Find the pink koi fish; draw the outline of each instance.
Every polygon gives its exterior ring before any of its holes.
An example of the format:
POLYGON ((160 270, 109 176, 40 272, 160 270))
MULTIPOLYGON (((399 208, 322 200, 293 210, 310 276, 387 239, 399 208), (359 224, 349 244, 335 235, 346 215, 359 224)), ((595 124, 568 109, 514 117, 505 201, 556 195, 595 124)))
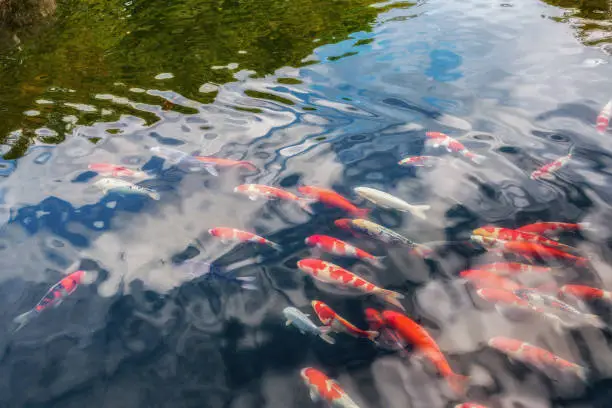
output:
POLYGON ((439 132, 427 132, 426 135, 433 143, 433 147, 445 147, 447 151, 451 153, 455 153, 459 154, 468 159, 476 163, 480 163, 484 161, 485 157, 476 154, 470 151, 460 142, 443 133, 439 132))

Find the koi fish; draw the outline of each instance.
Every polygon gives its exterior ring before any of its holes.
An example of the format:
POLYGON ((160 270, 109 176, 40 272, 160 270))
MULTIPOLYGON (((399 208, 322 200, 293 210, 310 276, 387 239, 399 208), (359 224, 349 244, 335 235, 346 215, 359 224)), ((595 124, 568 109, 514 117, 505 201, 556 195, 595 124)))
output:
POLYGON ((233 228, 223 227, 218 227, 207 230, 211 236, 221 238, 222 243, 226 243, 231 241, 240 242, 249 242, 267 245, 278 251, 282 251, 282 247, 278 244, 273 242, 253 233, 233 228))
POLYGON ((440 161, 440 158, 433 156, 414 156, 410 157, 407 157, 399 161, 398 164, 403 166, 426 167, 432 167, 440 161))
POLYGON ((301 186, 297 188, 300 193, 314 200, 319 201, 328 206, 338 208, 351 214, 356 217, 366 217, 370 211, 369 209, 362 209, 357 207, 344 197, 332 190, 311 186, 301 186))
POLYGON ((426 219, 425 211, 430 209, 430 205, 414 205, 390 194, 379 190, 367 187, 358 187, 354 189, 356 194, 382 208, 392 209, 404 212, 408 212, 417 217, 422 219, 426 219))
POLYGON ((123 166, 106 163, 93 163, 88 165, 88 169, 97 173, 102 176, 122 177, 139 178, 146 178, 148 174, 142 171, 137 171, 123 166))
POLYGON ((341 287, 356 289, 361 292, 367 294, 372 294, 378 296, 387 302, 403 310, 404 309, 399 300, 405 298, 402 294, 392 291, 380 288, 364 279, 334 264, 317 259, 310 258, 297 261, 298 268, 315 279, 325 283, 332 284, 341 287))
POLYGON ((612 301, 612 292, 607 291, 600 289, 588 286, 582 285, 568 284, 560 287, 560 294, 565 295, 569 295, 574 296, 580 299, 589 300, 601 299, 602 300, 612 301))
POLYGON ((454 408, 487 408, 486 406, 475 403, 469 402, 466 403, 456 404, 454 408))
POLYGON ((575 223, 553 222, 539 222, 526 225, 517 229, 517 231, 526 232, 542 235, 549 236, 564 232, 575 232, 582 231, 589 228, 589 223, 575 223))
POLYGON ((324 235, 313 235, 305 239, 306 246, 307 245, 318 248, 328 253, 335 255, 360 259, 365 261, 377 267, 382 267, 382 260, 385 257, 377 257, 372 255, 367 252, 338 239, 324 235))
POLYGON ((178 265, 179 269, 187 276, 192 279, 200 278, 200 277, 205 276, 208 278, 212 278, 238 284, 242 289, 251 290, 258 290, 258 287, 252 283, 257 279, 253 276, 248 276, 242 277, 236 276, 232 273, 228 273, 218 266, 205 261, 190 259, 178 265))
POLYGON ((339 333, 345 333, 358 338, 366 338, 374 342, 379 335, 379 331, 366 331, 360 329, 336 313, 333 309, 323 302, 317 300, 310 302, 321 323, 329 329, 329 331, 339 333))
POLYGON ((409 239, 387 228, 365 219, 339 219, 334 222, 334 225, 339 228, 350 231, 354 233, 367 235, 372 238, 388 244, 398 244, 407 245, 413 248, 416 244, 409 239))
POLYGON ((52 286, 34 307, 30 310, 14 318, 13 322, 14 326, 12 333, 16 332, 22 328, 33 319, 45 310, 59 306, 67 296, 71 295, 83 281, 86 275, 86 272, 82 270, 78 270, 61 279, 59 282, 52 286))
POLYGON ((424 328, 408 317, 400 313, 392 311, 383 311, 383 318, 387 325, 396 331, 404 341, 412 344, 417 351, 432 362, 441 376, 447 380, 451 389, 456 393, 460 395, 464 395, 467 384, 468 378, 454 372, 435 341, 424 328))
POLYGON ((563 167, 570 161, 572 157, 572 152, 567 155, 559 158, 540 167, 531 173, 530 177, 532 180, 543 179, 550 180, 554 178, 552 174, 559 170, 563 167))
POLYGON ((480 163, 484 161, 485 157, 476 154, 470 151, 460 142, 443 133, 439 132, 427 132, 426 135, 433 143, 433 148, 445 147, 448 152, 453 153, 457 153, 470 160, 476 163, 480 163))
POLYGON ((526 310, 537 311, 535 312, 541 311, 519 296, 512 291, 496 288, 481 288, 476 292, 479 297, 489 302, 496 304, 496 306, 508 306, 526 310))
POLYGON ((521 273, 528 273, 547 274, 552 273, 553 269, 550 267, 537 266, 526 264, 514 262, 500 262, 496 263, 492 263, 477 266, 476 269, 488 271, 502 276, 509 275, 513 275, 521 273))
POLYGON ((197 160, 201 162, 211 166, 224 167, 241 167, 249 170, 250 171, 256 171, 257 167, 251 162, 247 161, 240 161, 222 158, 213 157, 209 156, 192 156, 197 160))
POLYGON ((195 157, 179 150, 163 146, 157 146, 150 148, 151 152, 163 158, 171 164, 175 165, 182 164, 186 164, 190 171, 197 171, 203 168, 210 174, 214 176, 218 176, 218 173, 216 169, 213 165, 204 163, 200 161, 195 157))
POLYGON ((576 375, 585 381, 587 373, 585 368, 562 358, 548 351, 525 342, 507 337, 494 337, 488 341, 488 346, 497 350, 507 355, 511 358, 534 366, 539 369, 544 369, 553 368, 562 372, 569 372, 576 375))
POLYGON ((103 178, 93 183, 94 186, 100 189, 105 193, 109 192, 116 192, 122 194, 137 194, 146 195, 155 200, 159 200, 160 196, 158 192, 148 188, 140 186, 124 180, 115 178, 103 178))
POLYGON ((313 402, 317 402, 323 400, 334 408, 359 408, 358 406, 339 385, 336 381, 328 377, 322 372, 311 367, 308 367, 301 370, 300 374, 309 391, 309 396, 313 402))
POLYGON ((510 291, 521 289, 523 286, 509 279, 500 276, 488 271, 476 269, 471 270, 465 270, 459 273, 461 277, 471 282, 479 289, 487 287, 494 288, 498 288, 510 291))
POLYGON ((309 334, 317 336, 331 345, 335 344, 335 339, 329 336, 322 328, 318 327, 309 319, 309 315, 302 312, 294 307, 287 307, 283 310, 283 314, 286 320, 286 326, 293 325, 303 334, 309 334))
POLYGON ((367 308, 365 311, 365 317, 369 327, 369 330, 379 332, 379 337, 374 341, 377 346, 387 350, 402 352, 402 356, 408 356, 405 352, 406 343, 394 330, 387 326, 381 314, 376 310, 372 308, 367 308))
POLYGON ((518 241, 533 242, 553 248, 556 248, 568 252, 576 251, 576 249, 569 246, 544 237, 538 234, 521 231, 505 228, 500 228, 492 226, 485 226, 473 230, 472 234, 506 241, 518 241))
POLYGON ((299 197, 294 194, 280 188, 270 186, 255 184, 244 184, 237 186, 234 190, 234 192, 247 195, 250 200, 256 200, 260 198, 271 199, 278 199, 296 202, 303 210, 310 214, 314 213, 310 207, 310 203, 299 197))
POLYGON ((596 122, 596 130, 601 134, 605 133, 609 125, 610 118, 612 117, 612 100, 610 100, 602 109, 597 117, 596 122))
POLYGON ((531 261, 537 258, 551 259, 565 261, 571 261, 576 265, 585 266, 589 261, 585 258, 573 255, 563 251, 536 243, 520 241, 506 241, 493 238, 480 236, 472 234, 471 239, 476 242, 484 245, 488 249, 492 249, 521 256, 531 261))

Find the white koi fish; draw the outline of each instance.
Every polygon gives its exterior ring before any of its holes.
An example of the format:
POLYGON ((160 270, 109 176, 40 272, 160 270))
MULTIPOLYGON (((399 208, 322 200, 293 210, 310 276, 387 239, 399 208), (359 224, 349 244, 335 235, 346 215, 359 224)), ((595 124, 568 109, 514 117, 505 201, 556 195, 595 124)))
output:
POLYGON ((358 187, 354 189, 355 193, 378 206, 385 208, 393 209, 404 212, 409 212, 415 216, 422 219, 426 219, 425 211, 430 209, 430 205, 414 205, 390 194, 382 191, 367 187, 358 187))

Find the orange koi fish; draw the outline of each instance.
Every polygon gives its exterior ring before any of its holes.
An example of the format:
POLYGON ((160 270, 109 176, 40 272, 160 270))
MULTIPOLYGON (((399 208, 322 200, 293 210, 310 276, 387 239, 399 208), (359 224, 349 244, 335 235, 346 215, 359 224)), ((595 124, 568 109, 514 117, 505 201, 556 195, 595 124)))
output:
POLYGON ((317 259, 309 258, 298 261, 298 268, 307 274, 320 281, 341 287, 355 289, 366 294, 372 294, 378 296, 387 302, 403 310, 405 310, 398 300, 404 298, 403 294, 380 288, 364 279, 334 264, 317 259))
POLYGON ((70 274, 62 279, 48 290, 48 291, 32 309, 14 318, 15 327, 12 332, 15 332, 19 330, 34 318, 44 311, 50 308, 59 306, 67 296, 71 295, 75 291, 86 275, 85 271, 80 270, 70 274))
POLYGON ((337 382, 330 378, 320 371, 310 367, 308 367, 301 370, 301 376, 309 391, 310 398, 315 402, 322 400, 329 404, 332 408, 359 408, 358 406, 338 384, 337 382))
POLYGON ((475 229, 471 234, 507 241, 517 241, 532 242, 566 251, 575 251, 575 248, 557 242, 537 234, 505 228, 500 228, 492 226, 486 226, 475 229))
POLYGON ((433 147, 437 148, 441 146, 446 148, 447 151, 453 153, 457 153, 470 160, 476 163, 480 163, 486 158, 470 151, 460 142, 443 133, 439 132, 427 132, 426 135, 433 143, 433 147))
POLYGON ((240 242, 249 242, 267 245, 273 248, 278 251, 282 251, 282 247, 278 244, 273 242, 253 233, 233 228, 223 227, 218 227, 207 230, 211 236, 221 238, 222 242, 226 243, 231 241, 240 242))
POLYGON ((517 231, 526 232, 542 235, 549 236, 553 236, 560 233, 565 232, 575 232, 582 231, 589 228, 589 223, 575 223, 553 222, 539 222, 526 225, 517 229, 517 231))
POLYGON ((366 217, 370 211, 369 209, 363 209, 359 208, 353 204, 346 198, 332 190, 313 186, 301 186, 297 188, 300 193, 314 200, 319 201, 328 206, 338 208, 356 217, 366 217))
POLYGON ((456 393, 460 395, 464 394, 467 386, 468 378, 464 376, 457 374, 453 371, 434 339, 429 335, 425 329, 408 317, 400 313, 392 311, 383 311, 383 318, 388 326, 392 328, 407 342, 412 344, 416 350, 432 362, 438 370, 439 374, 447 380, 451 389, 456 393))
POLYGON ((572 157, 572 152, 567 155, 559 158, 540 167, 531 173, 530 177, 532 180, 543 179, 550 180, 554 178, 553 174, 559 170, 566 165, 570 161, 572 157))
POLYGON ((569 295, 574 296, 580 299, 587 300, 592 300, 599 299, 608 301, 612 301, 612 292, 607 291, 600 289, 588 286, 582 285, 568 284, 561 287, 559 293, 562 295, 569 295))
POLYGON ((426 167, 431 167, 438 163, 441 159, 435 156, 414 156, 408 157, 403 159, 398 162, 398 164, 403 166, 426 167))
POLYGON ((458 275, 474 284, 476 288, 480 289, 483 288, 497 288, 511 291, 521 289, 523 286, 509 279, 500 276, 488 271, 476 269, 464 270, 458 275))
POLYGON ((612 100, 610 100, 602 109, 597 117, 596 122, 596 128, 598 132, 602 134, 605 133, 608 128, 610 119, 612 116, 612 100))
POLYGON ((322 324, 327 327, 329 331, 340 333, 345 333, 358 338, 366 338, 374 342, 379 335, 379 331, 366 331, 360 329, 336 313, 333 309, 323 302, 314 300, 310 303, 322 324))
POLYGON ((335 255, 360 259, 378 267, 382 267, 382 263, 381 260, 385 257, 377 257, 372 255, 367 252, 338 239, 324 235, 313 235, 305 239, 305 243, 310 246, 318 248, 328 253, 335 255))
POLYGON ((254 171, 258 168, 252 163, 248 161, 239 161, 228 159, 214 157, 208 156, 192 156, 196 159, 203 163, 210 165, 221 167, 235 167, 233 166, 242 167, 247 169, 250 171, 254 171))
POLYGON ((255 184, 245 184, 235 187, 234 192, 244 194, 248 196, 250 200, 257 200, 258 198, 273 199, 278 199, 296 202, 304 211, 311 214, 313 213, 310 207, 310 203, 305 201, 294 194, 280 188, 270 186, 255 184))
POLYGON ((569 372, 574 374, 586 381, 586 369, 583 367, 562 358, 548 351, 519 340, 505 337, 494 337, 488 341, 489 347, 496 349, 512 358, 534 366, 539 369, 546 369, 553 368, 565 372, 569 372))
POLYGON ((107 177, 111 176, 114 177, 147 178, 147 173, 140 171, 134 170, 123 166, 106 163, 93 163, 88 165, 88 169, 97 173, 102 176, 107 177))

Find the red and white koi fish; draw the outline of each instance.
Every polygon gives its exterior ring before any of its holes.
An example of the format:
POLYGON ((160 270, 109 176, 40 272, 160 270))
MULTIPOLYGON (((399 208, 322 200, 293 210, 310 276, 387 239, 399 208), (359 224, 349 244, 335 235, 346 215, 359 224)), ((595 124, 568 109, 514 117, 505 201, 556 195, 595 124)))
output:
POLYGON ((310 367, 308 367, 301 370, 301 377, 308 388, 310 397, 313 402, 316 402, 322 400, 334 408, 359 408, 358 406, 338 384, 337 382, 330 378, 320 371, 310 367))
POLYGON ((48 290, 46 294, 39 301, 34 308, 14 318, 13 322, 15 326, 13 333, 19 330, 34 318, 47 309, 59 306, 67 296, 71 295, 75 291, 86 275, 85 271, 80 270, 70 274, 62 279, 48 290))
POLYGON ((574 296, 580 299, 589 301, 599 299, 608 301, 612 301, 612 292, 606 291, 601 289, 583 285, 568 284, 561 287, 559 293, 562 295, 569 295, 574 296))
POLYGON ((310 246, 318 248, 328 253, 335 255, 360 259, 365 261, 377 267, 382 267, 382 259, 385 257, 377 257, 372 255, 367 252, 338 239, 325 235, 313 235, 305 239, 305 243, 310 246))
POLYGON ((480 404, 469 402, 466 403, 456 404, 454 408, 489 408, 485 406, 480 404))
POLYGON ((329 331, 340 333, 345 333, 358 338, 366 338, 374 342, 379 335, 379 331, 366 331, 360 329, 336 313, 333 309, 323 302, 314 300, 310 303, 322 324, 327 327, 329 331))
POLYGON ((507 337, 494 337, 488 341, 489 347, 496 349, 512 358, 534 366, 539 369, 547 370, 545 369, 553 368, 562 372, 569 372, 574 374, 586 381, 586 369, 572 362, 566 360, 548 351, 525 342, 507 337))
POLYGON ((278 244, 273 242, 253 233, 233 228, 223 227, 217 227, 208 230, 209 234, 214 237, 218 237, 225 243, 232 241, 237 242, 249 242, 267 245, 271 247, 276 250, 281 251, 282 247, 278 244))
POLYGON ((576 232, 586 230, 591 226, 587 223, 575 223, 553 222, 538 222, 523 226, 517 229, 517 231, 526 232, 542 235, 549 236, 554 236, 560 233, 567 232, 576 232))
POLYGON ((376 331, 380 333, 375 342, 378 347, 388 350, 400 352, 402 356, 406 357, 407 355, 404 349, 406 348, 407 344, 399 335, 396 331, 388 326, 387 325, 381 313, 372 308, 367 308, 365 311, 365 317, 369 327, 369 330, 376 331))
POLYGON ((440 161, 440 158, 433 156, 414 156, 410 157, 407 157, 399 161, 398 164, 403 166, 426 167, 432 167, 440 161))
POLYGON ((577 250, 569 246, 547 238, 538 234, 515 230, 506 228, 502 228, 491 226, 484 226, 473 230, 472 234, 506 241, 519 241, 532 242, 547 246, 552 248, 556 248, 568 252, 572 252, 577 250))
POLYGON ((301 186, 297 188, 300 193, 314 200, 319 201, 328 206, 338 208, 349 213, 353 216, 358 217, 364 217, 368 215, 370 211, 369 209, 363 209, 359 208, 353 204, 346 198, 332 190, 313 186, 301 186))
POLYGON ((102 176, 107 177, 111 176, 114 177, 147 178, 147 173, 140 171, 134 170, 123 166, 106 163, 93 163, 88 165, 88 169, 97 173, 102 176))
POLYGON ((602 134, 605 133, 608 128, 610 119, 612 116, 612 100, 610 100, 602 109, 597 117, 596 122, 596 128, 598 132, 602 134))
POLYGON ((312 214, 312 210, 310 207, 310 203, 299 197, 294 194, 280 188, 270 186, 255 184, 245 184, 237 186, 234 190, 234 192, 244 194, 248 196, 250 200, 257 200, 258 198, 273 199, 278 199, 296 202, 302 209, 308 213, 312 214))
POLYGON ((411 343, 417 352, 421 354, 433 363, 441 376, 447 380, 451 389, 459 395, 465 394, 468 378, 454 372, 435 341, 424 328, 408 317, 400 313, 392 311, 383 311, 383 318, 387 325, 395 330, 407 343, 411 343))
POLYGON ((257 170, 257 167, 252 163, 248 161, 238 161, 229 159, 213 157, 209 156, 194 156, 194 158, 203 163, 214 166, 221 167, 242 167, 251 171, 257 170))
POLYGON ((476 163, 480 163, 484 161, 485 157, 476 154, 470 151, 460 142, 443 133, 439 132, 427 132, 426 135, 433 143, 433 146, 436 148, 441 146, 445 147, 447 151, 453 153, 457 153, 470 160, 476 163))
POLYGON ((405 309, 398 300, 405 298, 402 294, 392 291, 380 288, 364 279, 334 264, 317 259, 310 258, 300 260, 297 264, 299 269, 320 281, 342 287, 355 289, 367 294, 372 294, 378 296, 387 302, 403 310, 405 309))
POLYGON ((477 289, 488 288, 497 288, 512 291, 523 288, 521 287, 523 286, 511 280, 495 274, 495 273, 483 270, 475 269, 470 270, 463 270, 459 275, 463 278, 471 282, 477 289))
POLYGON ((488 271, 496 274, 501 276, 514 275, 522 273, 527 273, 548 274, 553 273, 553 268, 550 267, 538 266, 514 262, 499 262, 495 263, 480 265, 474 268, 477 269, 488 271))
POLYGON ((512 291, 496 288, 484 288, 477 290, 478 296, 487 301, 495 304, 499 306, 508 306, 526 310, 530 310, 538 312, 544 312, 541 310, 536 308, 527 301, 516 294, 512 291))
POLYGON ((571 152, 567 155, 559 158, 540 167, 531 173, 530 177, 532 180, 543 179, 550 180, 554 178, 553 175, 556 171, 560 170, 563 167, 570 161, 572 157, 572 153, 571 152))

